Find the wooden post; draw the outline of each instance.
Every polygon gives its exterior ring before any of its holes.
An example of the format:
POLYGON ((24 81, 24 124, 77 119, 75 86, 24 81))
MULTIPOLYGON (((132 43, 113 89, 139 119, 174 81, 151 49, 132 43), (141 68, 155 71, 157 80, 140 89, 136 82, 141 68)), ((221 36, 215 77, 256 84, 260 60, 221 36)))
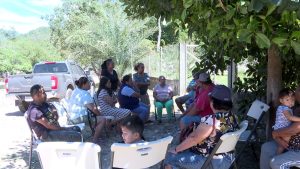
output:
POLYGON ((187 76, 186 69, 187 65, 186 52, 187 54, 186 50, 187 50, 186 44, 184 44, 180 43, 180 48, 179 46, 180 51, 179 66, 180 69, 179 74, 179 94, 182 95, 185 93, 186 89, 186 82, 187 76))
POLYGON ((269 139, 271 135, 271 119, 274 119, 276 107, 278 106, 278 96, 280 89, 281 91, 282 83, 282 67, 281 56, 280 58, 278 47, 274 44, 272 44, 270 48, 268 49, 268 53, 267 74, 267 102, 270 106, 271 107, 269 111, 266 115, 266 138, 269 139))

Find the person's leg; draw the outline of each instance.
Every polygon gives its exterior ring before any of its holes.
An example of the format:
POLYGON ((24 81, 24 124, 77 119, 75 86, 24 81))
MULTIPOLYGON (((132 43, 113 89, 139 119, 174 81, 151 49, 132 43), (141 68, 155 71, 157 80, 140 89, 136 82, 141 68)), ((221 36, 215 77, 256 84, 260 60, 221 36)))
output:
POLYGON ((173 112, 173 100, 170 100, 164 103, 166 104, 164 105, 167 111, 169 121, 171 118, 172 120, 173 112))
POLYGON ((186 112, 185 111, 183 107, 183 104, 191 97, 189 95, 185 95, 180 97, 179 97, 175 99, 175 101, 177 105, 177 106, 182 113, 186 112))
POLYGON ((270 162, 270 165, 272 169, 289 169, 290 167, 300 165, 300 152, 290 151, 286 151, 288 152, 283 153, 272 158, 270 162))
POLYGON ((276 155, 276 149, 278 145, 277 144, 275 141, 269 141, 271 142, 267 142, 263 144, 261 148, 260 161, 260 168, 263 169, 270 169, 270 162, 272 158, 276 155))
POLYGON ((164 105, 162 102, 157 101, 154 103, 155 105, 158 118, 158 120, 161 120, 162 116, 162 112, 164 105))
POLYGON ((150 102, 149 95, 147 94, 143 95, 141 95, 141 103, 143 103, 149 106, 150 106, 150 102))
POLYGON ((95 129, 95 133, 93 137, 93 142, 96 143, 98 142, 98 137, 99 139, 102 130, 106 122, 105 118, 100 116, 97 116, 97 124, 95 129))
POLYGON ((140 103, 139 107, 136 107, 138 108, 132 110, 133 113, 137 115, 145 122, 148 120, 149 116, 149 106, 148 106, 144 104, 140 103))
POLYGON ((197 115, 193 116, 189 115, 186 115, 180 119, 180 124, 179 124, 181 132, 185 127, 186 127, 193 123, 194 122, 199 122, 201 121, 201 117, 197 115))

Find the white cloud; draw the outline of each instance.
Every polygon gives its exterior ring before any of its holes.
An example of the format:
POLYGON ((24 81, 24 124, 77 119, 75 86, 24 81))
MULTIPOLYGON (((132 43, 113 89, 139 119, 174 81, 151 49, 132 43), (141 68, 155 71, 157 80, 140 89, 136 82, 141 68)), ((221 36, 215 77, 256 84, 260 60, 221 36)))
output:
POLYGON ((12 3, 17 6, 25 10, 33 13, 39 15, 43 15, 43 13, 42 12, 37 10, 33 8, 28 5, 25 4, 21 2, 15 1, 10 1, 10 3, 12 3))
POLYGON ((39 27, 48 26, 48 25, 47 21, 41 19, 41 18, 33 16, 22 16, 2 8, 0 8, 0 14, 1 12, 0 19, 0 28, 8 29, 13 28, 18 32, 21 33, 26 33, 30 31, 39 27))
POLYGON ((29 3, 35 6, 46 6, 55 7, 61 5, 62 1, 61 3, 61 0, 29 0, 28 4, 29 3))

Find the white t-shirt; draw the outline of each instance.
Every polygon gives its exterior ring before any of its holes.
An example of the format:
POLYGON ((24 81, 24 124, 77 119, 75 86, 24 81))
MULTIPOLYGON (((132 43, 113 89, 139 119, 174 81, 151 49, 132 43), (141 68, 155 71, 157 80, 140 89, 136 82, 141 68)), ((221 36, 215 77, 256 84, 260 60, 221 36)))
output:
POLYGON ((73 120, 79 117, 81 117, 85 115, 87 115, 87 109, 85 105, 89 104, 94 103, 94 101, 92 97, 88 91, 80 89, 81 88, 76 88, 73 92, 69 100, 69 111, 71 120, 73 120))

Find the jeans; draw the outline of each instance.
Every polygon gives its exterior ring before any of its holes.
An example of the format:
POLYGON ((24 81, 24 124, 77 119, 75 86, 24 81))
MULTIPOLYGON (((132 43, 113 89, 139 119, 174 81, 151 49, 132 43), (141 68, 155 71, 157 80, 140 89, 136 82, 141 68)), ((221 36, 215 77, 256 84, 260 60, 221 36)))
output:
POLYGON ((139 105, 140 106, 132 110, 132 112, 138 115, 144 122, 148 120, 150 112, 150 106, 149 106, 145 104, 140 102, 139 105))
POLYGON ((158 117, 159 121, 162 117, 162 109, 165 108, 166 108, 168 116, 168 119, 171 119, 172 117, 173 111, 172 113, 173 109, 173 100, 169 100, 165 102, 161 102, 157 101, 155 102, 155 106, 157 110, 158 117))
POLYGON ((287 169, 293 166, 300 166, 300 152, 292 151, 288 151, 278 155, 276 155, 277 146, 278 146, 276 142, 275 141, 271 141, 263 144, 261 148, 260 163, 260 168, 263 169, 271 169, 269 168, 276 169, 287 169))
MULTIPOLYGON (((173 169, 198 169, 202 167, 207 158, 206 157, 202 155, 196 154, 188 150, 186 150, 182 152, 176 154, 168 153, 167 154, 164 164, 167 165, 171 165, 173 169)), ((227 154, 229 155, 222 155, 213 157, 213 158, 211 162, 213 169, 228 169, 233 159, 233 155, 231 154, 227 154)))

